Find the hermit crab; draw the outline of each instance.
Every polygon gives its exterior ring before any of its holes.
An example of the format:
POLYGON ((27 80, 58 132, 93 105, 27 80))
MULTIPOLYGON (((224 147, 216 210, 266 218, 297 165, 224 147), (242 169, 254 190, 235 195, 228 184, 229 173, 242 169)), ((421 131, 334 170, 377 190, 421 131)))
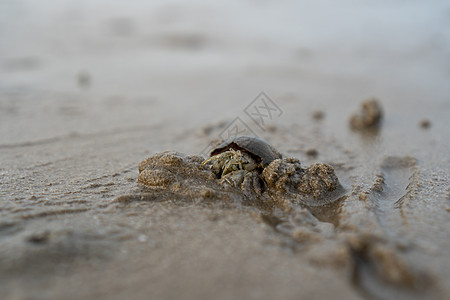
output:
POLYGON ((321 205, 337 199, 345 192, 338 179, 332 166, 324 163, 316 163, 306 168, 302 167, 300 161, 296 158, 290 157, 282 158, 281 154, 264 140, 255 137, 239 136, 225 141, 212 150, 209 158, 205 159, 198 155, 189 156, 178 152, 168 151, 155 154, 140 163, 138 181, 151 189, 164 191, 173 195, 181 195, 183 199, 192 197, 205 198, 212 197, 219 194, 234 200, 244 195, 248 203, 260 205, 280 205, 284 207, 293 201, 313 206, 321 205), (218 185, 224 185, 223 189, 218 185))
POLYGON ((254 198, 261 195, 264 187, 264 182, 261 178, 260 175, 264 168, 269 165, 272 161, 283 158, 278 151, 265 141, 257 137, 239 136, 240 137, 231 138, 221 143, 211 152, 210 157, 201 163, 201 167, 209 166, 213 172, 222 183, 232 185, 230 186, 241 188, 244 193, 247 197, 254 198))

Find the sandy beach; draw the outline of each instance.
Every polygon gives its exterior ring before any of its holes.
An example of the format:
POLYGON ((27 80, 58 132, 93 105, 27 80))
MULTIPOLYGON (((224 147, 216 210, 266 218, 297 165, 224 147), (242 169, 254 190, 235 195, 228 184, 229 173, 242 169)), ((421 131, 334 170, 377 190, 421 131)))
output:
POLYGON ((333 1, 244 1, 210 2, 158 1, 125 4, 119 1, 3 1, 0 5, 0 213, 0 299, 330 299, 450 299, 450 121, 450 5, 445 1, 417 2, 333 1), (158 189, 138 183, 139 163, 165 150, 207 158, 214 144, 236 134, 262 137, 285 157, 297 158, 305 169, 318 162, 333 166, 343 192, 331 200, 305 204, 292 200, 288 208, 247 203, 244 196, 200 193, 196 190, 158 189), (355 128, 350 121, 366 99, 378 99, 383 116, 373 128, 355 128))

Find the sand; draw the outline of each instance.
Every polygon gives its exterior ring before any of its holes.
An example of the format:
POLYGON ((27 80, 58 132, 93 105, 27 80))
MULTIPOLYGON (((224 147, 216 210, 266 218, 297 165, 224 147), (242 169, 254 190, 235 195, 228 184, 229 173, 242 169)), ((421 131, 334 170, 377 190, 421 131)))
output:
POLYGON ((450 152, 448 62, 450 38, 445 29, 449 7, 445 1, 428 4, 381 3, 357 4, 349 0, 339 5, 329 2, 305 3, 230 2, 226 5, 182 2, 126 5, 115 2, 45 1, 2 3, 0 58, 0 299, 317 299, 336 297, 344 299, 448 299, 450 295, 450 193, 449 184, 450 152), (317 205, 292 204, 291 209, 263 208, 234 199, 223 201, 218 197, 191 197, 150 191, 138 183, 138 164, 147 158, 164 150, 205 156, 213 144, 238 129, 264 138, 286 157, 298 158, 304 168, 320 162, 332 165, 346 193, 338 201, 317 205), (354 130, 349 121, 364 100, 375 97, 381 104, 384 116, 374 129, 354 130), (256 114, 255 106, 266 117, 256 114))

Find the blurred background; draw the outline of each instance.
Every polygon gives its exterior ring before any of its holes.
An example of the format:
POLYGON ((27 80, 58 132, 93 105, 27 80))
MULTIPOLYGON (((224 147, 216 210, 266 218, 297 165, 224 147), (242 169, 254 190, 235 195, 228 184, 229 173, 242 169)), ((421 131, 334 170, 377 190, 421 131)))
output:
POLYGON ((142 295, 141 299, 183 297, 187 299, 280 298, 328 298, 339 293, 345 300, 367 295, 380 299, 425 299, 427 295, 410 288, 409 266, 431 271, 430 282, 424 281, 424 292, 437 290, 439 284, 449 291, 448 235, 450 140, 450 1, 356 0, 325 1, 263 0, 192 1, 172 0, 0 0, 0 299, 122 299, 142 295), (239 120, 285 155, 299 158, 303 167, 319 161, 332 164, 349 197, 323 209, 325 230, 318 235, 301 230, 308 221, 294 222, 299 230, 299 243, 275 227, 282 222, 277 216, 265 226, 265 214, 224 209, 191 199, 154 198, 145 199, 137 182, 139 162, 158 152, 168 150, 207 156, 206 147, 219 138, 232 120, 239 120), (371 262, 364 253, 354 256, 353 249, 344 263, 336 243, 347 243, 347 231, 363 236, 374 233, 395 245, 381 253, 385 258, 371 262), (351 131, 348 119, 364 99, 373 97, 379 99, 385 115, 380 128, 372 133, 351 131), (262 91, 281 112, 263 128, 257 126, 245 111, 262 91), (331 234, 329 220, 342 219, 336 235, 331 234), (398 202, 405 197, 405 210, 396 210, 398 202), (395 282, 408 281, 404 289, 395 282), (389 273, 386 283, 380 270, 389 273), (396 256, 408 257, 407 265, 396 256))
POLYGON ((363 99, 374 96, 380 98, 388 109, 405 109, 419 105, 424 118, 448 109, 450 89, 450 3, 446 1, 357 1, 353 0, 331 1, 255 1, 184 1, 52 0, 1 0, 0 5, 0 126, 1 144, 19 143, 24 141, 49 138, 70 133, 86 133, 117 128, 158 124, 177 127, 198 126, 216 120, 228 120, 238 115, 263 90, 286 112, 283 121, 301 119, 313 110, 331 106, 335 114, 329 114, 330 122, 346 122, 343 117, 363 99), (434 103, 432 111, 423 103, 434 103))

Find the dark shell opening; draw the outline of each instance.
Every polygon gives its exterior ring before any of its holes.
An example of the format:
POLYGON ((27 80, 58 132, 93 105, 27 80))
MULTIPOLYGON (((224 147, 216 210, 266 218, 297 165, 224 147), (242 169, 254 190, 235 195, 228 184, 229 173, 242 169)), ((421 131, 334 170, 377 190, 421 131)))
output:
POLYGON ((239 151, 247 153, 249 156, 257 162, 260 163, 262 160, 262 158, 258 156, 244 148, 240 146, 233 142, 234 143, 231 143, 225 147, 219 148, 214 149, 211 153, 210 155, 211 157, 230 150, 230 149, 235 150, 239 150, 239 151))
POLYGON ((254 137, 241 136, 236 138, 225 141, 212 151, 210 155, 211 157, 218 154, 222 153, 231 149, 235 150, 239 150, 246 153, 258 163, 259 163, 264 167, 266 166, 274 160, 282 157, 280 153, 273 148, 270 144, 261 139, 254 137))

